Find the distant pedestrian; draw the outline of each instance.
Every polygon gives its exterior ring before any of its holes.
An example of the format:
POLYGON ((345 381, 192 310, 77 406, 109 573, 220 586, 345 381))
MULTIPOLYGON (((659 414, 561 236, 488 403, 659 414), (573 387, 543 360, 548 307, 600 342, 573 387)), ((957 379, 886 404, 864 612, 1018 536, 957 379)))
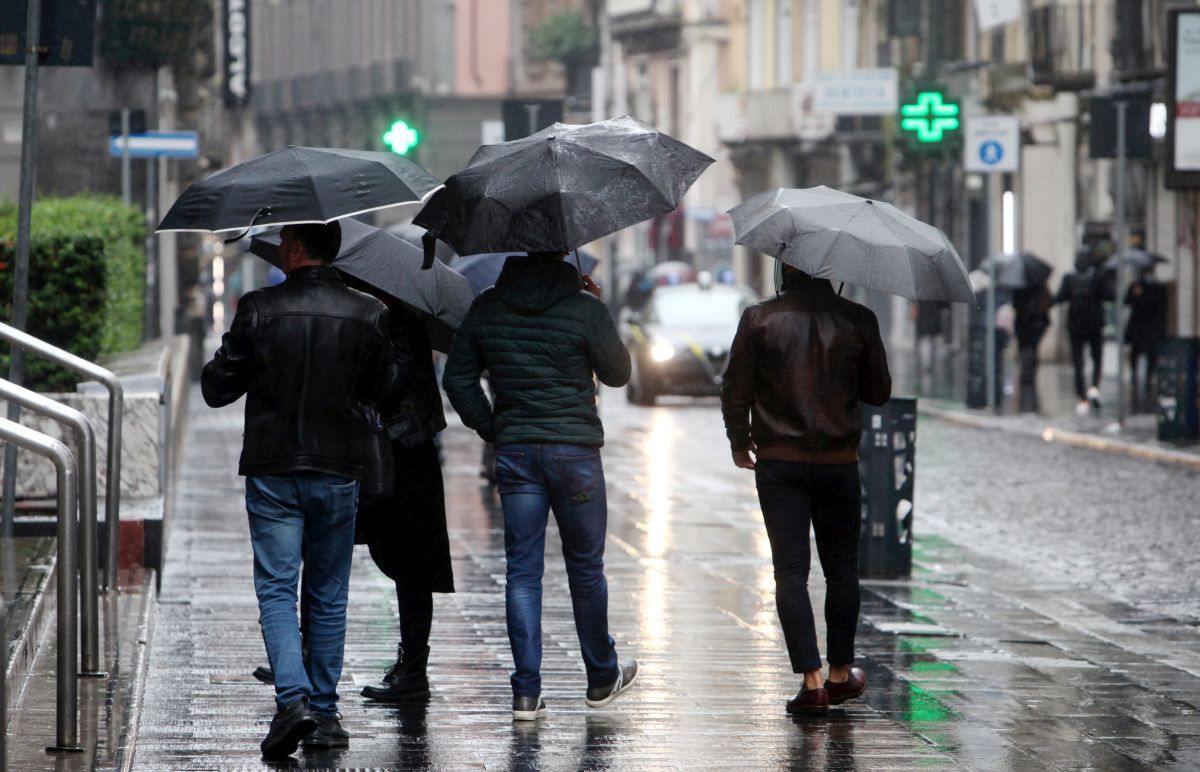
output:
POLYGON ((1019 361, 1019 411, 1040 413, 1040 401, 1037 389, 1038 348, 1050 322, 1049 313, 1052 297, 1046 283, 1014 289, 1012 293, 1012 304, 1014 311, 1014 331, 1017 342, 1019 361))
POLYGON ((384 296, 389 308, 389 332, 394 351, 393 364, 394 386, 377 406, 391 444, 394 473, 393 496, 361 508, 358 515, 374 562, 395 584, 398 603, 400 635, 396 662, 387 670, 381 686, 367 685, 361 692, 364 697, 383 702, 401 702, 427 699, 430 695, 427 671, 434 593, 452 593, 454 589, 446 516, 443 478, 435 437, 446 425, 434 368, 432 347, 421 320, 399 302, 384 296))
POLYGON ((1145 409, 1152 396, 1150 389, 1155 376, 1159 349, 1167 334, 1167 287, 1154 278, 1154 265, 1151 263, 1140 271, 1137 281, 1128 288, 1124 301, 1130 308, 1125 334, 1125 341, 1130 347, 1129 354, 1132 400, 1135 410, 1145 409), (1144 357, 1146 361, 1145 373, 1139 384, 1139 365, 1144 357))
POLYGON ((771 546, 776 586, 776 603, 794 673, 804 674, 799 693, 787 703, 788 713, 825 713, 831 705, 861 696, 866 687, 866 672, 852 667, 860 601, 857 553, 862 505, 857 451, 862 431, 861 404, 883 405, 891 396, 891 378, 877 320, 870 310, 837 295, 829 283, 785 265, 783 292, 744 311, 733 345, 722 391, 722 411, 736 466, 754 470, 760 504, 771 546), (816 534, 818 552, 826 581, 827 656, 830 666, 828 679, 822 683, 820 654, 807 586, 810 565, 809 524, 816 534))
POLYGON ((506 561, 506 621, 516 669, 511 676, 514 721, 536 720, 546 715, 546 703, 541 697, 541 613, 546 529, 549 512, 553 510, 562 540, 575 623, 587 676, 586 705, 602 708, 635 683, 639 666, 633 658, 619 664, 615 644, 608 632, 608 590, 603 568, 607 515, 606 488, 600 453, 604 431, 597 412, 594 377, 609 386, 622 386, 629 380, 632 365, 595 283, 562 260, 566 253, 534 253, 509 257, 494 287, 483 292, 476 300, 453 341, 443 380, 444 389, 465 425, 496 446, 496 475, 504 515, 506 561), (496 398, 490 403, 479 381, 485 369, 496 398))
POLYGON ((1082 252, 1077 256, 1074 272, 1066 274, 1052 302, 1056 304, 1064 302, 1068 303, 1067 324, 1074 374, 1074 382, 1077 399, 1076 413, 1085 416, 1090 408, 1098 412, 1102 405, 1099 388, 1102 370, 1104 307, 1107 291, 1103 273, 1088 253, 1082 252), (1084 367, 1084 348, 1090 352, 1092 368, 1090 382, 1085 380, 1084 367))
POLYGON ((354 536, 355 513, 367 431, 361 405, 376 403, 387 391, 391 347, 387 332, 387 308, 377 300, 348 288, 337 271, 329 266, 340 248, 340 227, 335 223, 284 226, 278 252, 287 280, 276 286, 250 292, 241 298, 233 322, 213 360, 204 367, 201 384, 206 404, 220 408, 246 395, 244 440, 238 472, 246 477, 246 499, 262 632, 275 683, 277 713, 261 746, 265 758, 289 756, 301 741, 315 748, 348 747, 349 735, 339 724, 336 689, 343 663, 347 595, 354 536), (304 593, 309 608, 303 648, 296 610, 302 549, 306 555, 304 593))

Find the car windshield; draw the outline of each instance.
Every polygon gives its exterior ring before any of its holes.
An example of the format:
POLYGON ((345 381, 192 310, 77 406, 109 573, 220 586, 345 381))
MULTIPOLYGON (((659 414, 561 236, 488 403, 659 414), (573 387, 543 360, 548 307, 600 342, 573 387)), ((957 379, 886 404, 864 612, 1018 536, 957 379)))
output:
POLYGON ((736 326, 742 312, 748 306, 748 300, 739 292, 710 291, 657 293, 651 305, 649 321, 674 327, 723 326, 736 326))

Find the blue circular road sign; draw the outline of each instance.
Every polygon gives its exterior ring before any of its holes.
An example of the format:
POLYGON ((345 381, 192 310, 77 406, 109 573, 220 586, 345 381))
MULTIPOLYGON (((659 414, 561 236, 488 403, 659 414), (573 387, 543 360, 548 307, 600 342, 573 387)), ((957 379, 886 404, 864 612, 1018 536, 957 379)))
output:
POLYGON ((1004 155, 1004 148, 1000 143, 994 140, 987 140, 980 144, 979 151, 979 155, 982 162, 988 165, 996 165, 1001 161, 1004 155))

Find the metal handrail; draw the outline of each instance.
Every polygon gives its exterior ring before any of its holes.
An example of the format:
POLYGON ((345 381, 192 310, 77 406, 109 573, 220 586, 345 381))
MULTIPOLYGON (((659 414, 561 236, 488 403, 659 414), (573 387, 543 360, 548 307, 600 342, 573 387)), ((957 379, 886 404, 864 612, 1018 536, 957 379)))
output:
POLYGON ((43 395, 0 379, 0 397, 73 428, 78 438, 80 451, 77 463, 81 480, 79 504, 80 593, 81 621, 81 675, 94 677, 105 675, 100 666, 99 647, 97 542, 97 480, 95 434, 91 423, 82 412, 53 400, 43 395))
POLYGON ((78 663, 77 659, 78 613, 77 532, 78 473, 75 460, 69 449, 62 442, 6 419, 0 419, 0 439, 50 459, 55 465, 57 476, 57 661, 56 745, 47 750, 60 751, 79 751, 78 734, 78 663))
POLYGON ((106 516, 107 552, 104 588, 117 590, 117 573, 119 534, 119 509, 121 453, 121 432, 123 420, 123 387, 116 375, 110 371, 4 323, 0 323, 0 339, 42 356, 81 374, 101 382, 110 392, 108 419, 106 516))

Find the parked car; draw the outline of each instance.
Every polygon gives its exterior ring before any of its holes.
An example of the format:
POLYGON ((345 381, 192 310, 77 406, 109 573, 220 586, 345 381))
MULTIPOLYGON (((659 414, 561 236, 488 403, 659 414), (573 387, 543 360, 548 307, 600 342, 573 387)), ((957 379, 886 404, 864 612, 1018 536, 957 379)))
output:
POLYGON ((623 329, 623 336, 631 354, 634 369, 626 393, 629 402, 640 405, 653 405, 659 395, 711 396, 719 394, 732 342, 742 311, 757 299, 748 288, 705 282, 655 287, 642 311, 628 316, 623 329))

